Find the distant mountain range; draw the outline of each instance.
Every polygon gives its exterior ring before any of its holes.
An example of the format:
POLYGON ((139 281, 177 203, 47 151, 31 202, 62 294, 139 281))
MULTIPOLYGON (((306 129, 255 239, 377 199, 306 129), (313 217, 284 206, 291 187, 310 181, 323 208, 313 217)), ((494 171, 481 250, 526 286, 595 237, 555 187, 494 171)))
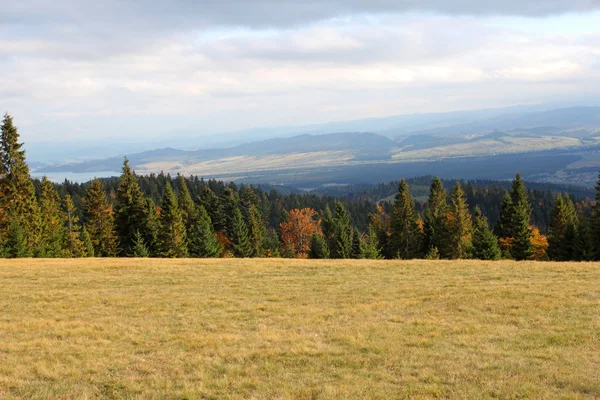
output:
MULTIPOLYGON (((332 183, 371 183, 378 168, 382 174, 410 175, 424 175, 413 169, 418 167, 427 172, 453 178, 482 178, 507 179, 516 172, 514 158, 519 160, 531 180, 591 185, 600 166, 600 107, 574 107, 553 110, 510 113, 491 111, 445 114, 436 116, 405 116, 374 120, 368 122, 383 129, 377 132, 349 131, 321 134, 307 134, 253 141, 226 148, 183 150, 170 147, 126 155, 136 171, 143 174, 161 171, 238 180, 306 185, 332 183), (464 175, 464 163, 473 165, 473 170, 464 175), (496 170, 505 158, 506 164, 500 171, 496 170)), ((36 173, 92 173, 102 171, 120 172, 124 155, 104 159, 38 168, 36 173)), ((394 179, 383 175, 381 181, 394 179)), ((369 126, 365 120, 357 125, 369 126)))

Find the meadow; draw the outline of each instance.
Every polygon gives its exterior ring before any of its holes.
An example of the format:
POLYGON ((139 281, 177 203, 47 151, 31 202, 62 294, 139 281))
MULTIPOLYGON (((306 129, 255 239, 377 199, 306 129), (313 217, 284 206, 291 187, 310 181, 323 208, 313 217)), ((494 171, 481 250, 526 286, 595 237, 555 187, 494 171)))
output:
POLYGON ((178 260, 131 259, 23 260, 0 261, 0 399, 42 398, 47 399, 153 399, 389 399, 406 398, 585 399, 600 398, 600 264, 460 261, 426 261, 178 260))

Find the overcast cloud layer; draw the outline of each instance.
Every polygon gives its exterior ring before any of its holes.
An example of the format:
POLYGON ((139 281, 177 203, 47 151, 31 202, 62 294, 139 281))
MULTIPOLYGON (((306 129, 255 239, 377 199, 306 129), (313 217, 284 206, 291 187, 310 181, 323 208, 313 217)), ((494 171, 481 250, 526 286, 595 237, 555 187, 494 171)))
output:
POLYGON ((11 1, 0 8, 0 107, 14 115, 24 138, 31 143, 69 139, 81 141, 116 140, 125 137, 152 138, 177 132, 200 135, 259 126, 295 125, 398 114, 492 107, 594 97, 600 93, 600 4, 598 0, 490 1, 359 1, 191 1, 134 1, 27 0, 11 1))

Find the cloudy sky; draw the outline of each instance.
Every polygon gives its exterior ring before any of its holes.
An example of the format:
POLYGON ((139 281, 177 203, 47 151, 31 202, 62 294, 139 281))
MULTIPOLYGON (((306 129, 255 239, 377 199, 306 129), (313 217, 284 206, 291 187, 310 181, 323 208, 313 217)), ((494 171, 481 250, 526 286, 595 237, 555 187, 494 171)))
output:
POLYGON ((150 138, 190 134, 201 135, 255 127, 297 125, 400 114, 484 108, 555 101, 579 102, 600 94, 600 0, 507 0, 500 2, 473 0, 169 0, 114 0, 92 1, 70 0, 9 0, 0 6, 0 107, 13 115, 24 139, 32 144, 50 141, 118 141, 125 137, 150 138))

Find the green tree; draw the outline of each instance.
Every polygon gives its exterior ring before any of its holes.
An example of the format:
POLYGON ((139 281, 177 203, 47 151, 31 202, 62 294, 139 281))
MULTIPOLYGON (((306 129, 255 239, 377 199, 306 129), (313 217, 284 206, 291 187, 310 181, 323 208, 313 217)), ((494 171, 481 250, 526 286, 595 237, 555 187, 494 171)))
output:
POLYGON ((115 221, 117 234, 119 241, 122 254, 128 256, 132 255, 136 232, 140 232, 148 245, 151 233, 149 229, 148 218, 148 205, 141 191, 135 174, 130 168, 128 159, 125 157, 121 176, 116 195, 117 203, 115 211, 115 221))
POLYGON ((220 216, 219 209, 219 199, 217 195, 213 192, 207 184, 204 184, 201 189, 199 194, 196 199, 198 204, 204 207, 210 218, 213 224, 214 229, 218 231, 219 225, 219 220, 220 216))
POLYGON ((95 256, 94 247, 90 236, 85 226, 84 226, 82 230, 81 237, 83 252, 82 251, 82 256, 87 257, 93 257, 95 256))
POLYGON ((190 228, 196 219, 196 206, 194 203, 190 194, 186 180, 184 176, 180 174, 179 179, 180 180, 179 185, 180 187, 178 195, 178 201, 179 207, 181 211, 183 220, 189 233, 190 228))
POLYGON ((186 257, 188 253, 186 231, 185 225, 183 221, 182 214, 179 208, 177 198, 169 182, 167 183, 161 204, 160 221, 160 229, 158 238, 160 249, 160 255, 167 258, 181 258, 186 257))
POLYGON ((13 123, 13 119, 6 113, 1 126, 0 147, 0 239, 6 240, 10 226, 18 226, 22 229, 25 246, 28 254, 33 254, 39 250, 41 235, 41 223, 39 207, 35 194, 33 183, 30 177, 29 169, 25 159, 25 151, 21 149, 24 143, 19 143, 19 135, 17 127, 13 123))
POLYGON ((26 238, 23 229, 18 223, 13 223, 9 226, 6 243, 4 251, 5 255, 10 258, 23 258, 30 257, 31 255, 28 250, 26 244, 26 238))
POLYGON ((511 197, 512 205, 511 232, 513 240, 511 250, 512 255, 515 260, 526 260, 532 255, 531 234, 530 224, 531 216, 531 206, 529 202, 527 190, 521 176, 517 173, 512 185, 511 197))
POLYGON ((437 177, 433 179, 430 189, 429 196, 424 214, 423 235, 423 254, 428 253, 430 249, 434 248, 441 249, 448 249, 447 240, 448 233, 446 223, 446 214, 448 210, 447 200, 447 196, 441 180, 437 177))
POLYGON ((391 231, 390 244, 391 252, 395 258, 411 259, 419 257, 419 251, 421 240, 421 233, 416 214, 414 210, 414 203, 409 191, 408 185, 404 179, 400 183, 398 192, 395 199, 391 221, 391 231))
POLYGON ((311 242, 309 254, 309 258, 314 259, 327 259, 330 257, 330 253, 329 248, 327 242, 324 237, 316 233, 311 237, 311 242))
POLYGON ((150 253, 146 245, 143 237, 139 231, 136 231, 136 233, 134 237, 134 245, 132 250, 132 256, 136 258, 145 258, 149 257, 150 253))
POLYGON ((61 205, 61 200, 54 185, 44 176, 41 185, 41 192, 39 201, 40 205, 42 234, 40 243, 40 247, 37 253, 38 257, 57 258, 62 257, 65 234, 64 222, 65 218, 61 205))
POLYGON ((257 206, 252 203, 249 208, 249 212, 248 221, 247 225, 249 229, 249 238, 251 246, 252 252, 252 257, 261 257, 265 255, 264 240, 266 234, 266 230, 263 217, 257 206))
POLYGON ((556 196, 555 203, 552 211, 548 237, 548 247, 547 254, 550 259, 556 261, 568 261, 573 259, 576 232, 577 232, 578 219, 574 205, 570 198, 566 195, 560 194, 556 196))
POLYGON ((189 252, 191 257, 198 258, 214 258, 219 256, 221 251, 220 245, 218 241, 210 218, 207 212, 203 206, 199 205, 197 208, 196 217, 191 229, 189 239, 189 252))
POLYGON ((489 228, 488 221, 486 217, 482 213, 478 205, 475 209, 472 248, 472 257, 476 259, 485 260, 498 260, 501 256, 501 252, 498 246, 498 241, 496 237, 489 228))
POLYGON ((79 224, 79 218, 71 196, 67 194, 64 199, 65 223, 66 230, 65 231, 64 247, 63 256, 70 258, 76 258, 85 256, 85 251, 84 244, 81 239, 81 232, 79 224))
POLYGON ((578 261, 594 261, 594 251, 593 236, 589 220, 581 218, 577 225, 575 236, 573 243, 573 260, 578 261))
POLYGON ((219 204, 218 221, 216 225, 216 230, 225 234, 230 240, 233 239, 234 232, 233 223, 233 219, 237 209, 239 212, 239 195, 233 188, 227 187, 219 197, 219 204))
POLYGON ((84 216, 86 223, 86 228, 89 234, 94 251, 95 257, 115 257, 118 252, 118 239, 115 232, 115 226, 112 206, 109 204, 104 186, 99 179, 94 179, 91 183, 87 191, 84 201, 84 216))
POLYGON ((464 192, 461 187, 460 183, 457 181, 454 189, 451 194, 451 204, 447 219, 447 223, 448 235, 447 239, 450 258, 455 259, 461 259, 468 258, 471 251, 473 233, 471 216, 469 211, 464 192))
POLYGON ((599 174, 597 183, 595 187, 596 191, 595 200, 596 200, 596 204, 593 211, 591 222, 591 231, 593 234, 593 239, 594 255, 593 259, 600 262, 600 172, 599 174))
POLYGON ((350 222, 350 217, 346 209, 342 203, 336 200, 335 205, 335 216, 333 220, 333 246, 331 246, 331 257, 337 259, 347 259, 351 257, 352 251, 352 239, 353 231, 350 222))
POLYGON ((381 253, 379 246, 379 240, 378 235, 375 229, 371 226, 369 226, 366 238, 362 243, 362 252, 363 258, 368 259, 378 259, 382 258, 381 253))
POLYGON ((363 248, 360 233, 359 231, 356 227, 353 232, 352 240, 352 244, 350 258, 355 259, 359 259, 363 258, 363 248))
POLYGON ((231 239, 231 248, 235 257, 243 258, 252 257, 252 251, 248 229, 245 223, 240 209, 236 207, 233 213, 233 217, 231 223, 231 230, 232 234, 231 239))

